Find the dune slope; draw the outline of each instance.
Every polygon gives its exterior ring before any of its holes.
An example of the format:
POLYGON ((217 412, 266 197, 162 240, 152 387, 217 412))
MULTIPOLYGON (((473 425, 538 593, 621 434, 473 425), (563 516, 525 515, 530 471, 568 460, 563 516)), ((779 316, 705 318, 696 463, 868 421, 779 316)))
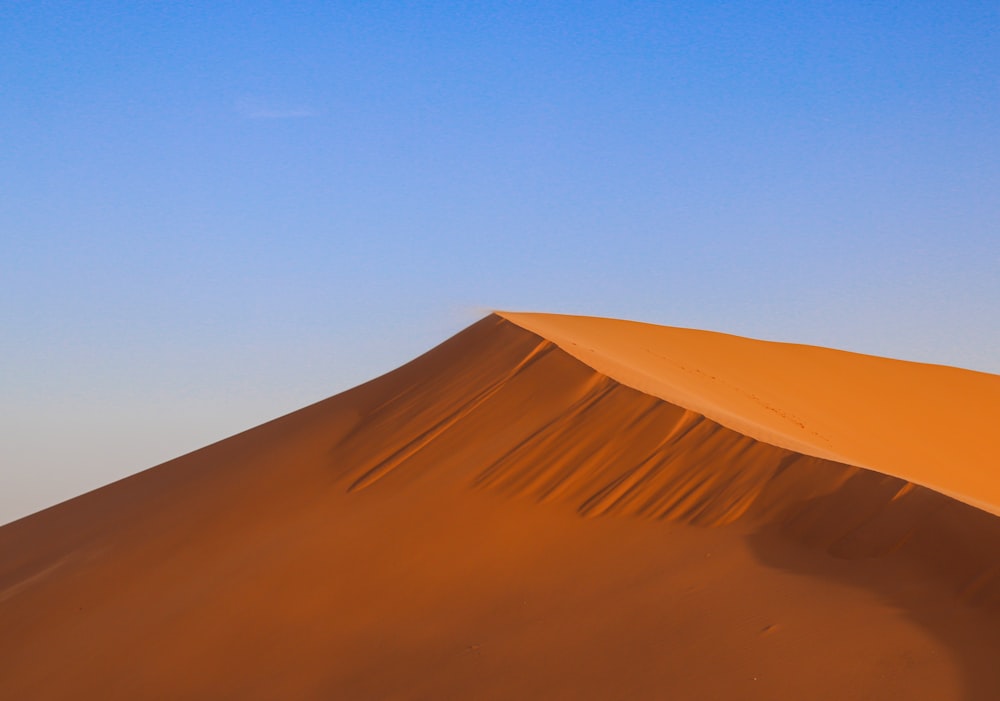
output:
MULTIPOLYGON (((0 698, 352 698, 844 698, 993 699, 1000 693, 1000 521, 991 513, 916 483, 904 469, 880 472, 787 440, 766 441, 734 420, 724 393, 681 402, 568 351, 572 328, 538 329, 518 315, 491 316, 389 375, 270 423, 0 528, 0 698)), ((635 359, 620 351, 615 361, 635 374, 635 359)))

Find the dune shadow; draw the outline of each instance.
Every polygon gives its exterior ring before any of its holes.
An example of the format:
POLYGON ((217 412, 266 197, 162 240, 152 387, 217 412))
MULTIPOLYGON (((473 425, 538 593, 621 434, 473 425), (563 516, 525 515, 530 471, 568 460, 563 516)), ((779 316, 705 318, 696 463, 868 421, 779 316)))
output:
POLYGON ((835 491, 787 505, 780 516, 773 514, 747 537, 752 553, 761 564, 799 575, 824 579, 868 591, 934 637, 950 651, 962 677, 963 698, 969 701, 996 701, 1000 694, 1000 518, 928 489, 879 473, 831 464, 829 468, 850 469, 853 474, 835 491))

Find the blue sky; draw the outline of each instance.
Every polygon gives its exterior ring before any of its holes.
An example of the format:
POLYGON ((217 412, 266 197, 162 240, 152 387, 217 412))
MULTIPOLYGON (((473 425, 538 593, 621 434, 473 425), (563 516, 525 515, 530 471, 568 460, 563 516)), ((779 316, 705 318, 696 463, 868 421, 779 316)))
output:
POLYGON ((801 342, 1000 372, 1000 7, 995 3, 546 3, 244 3, 6 3, 0 7, 0 389, 0 523, 338 392, 410 359, 494 308, 592 314, 801 342))

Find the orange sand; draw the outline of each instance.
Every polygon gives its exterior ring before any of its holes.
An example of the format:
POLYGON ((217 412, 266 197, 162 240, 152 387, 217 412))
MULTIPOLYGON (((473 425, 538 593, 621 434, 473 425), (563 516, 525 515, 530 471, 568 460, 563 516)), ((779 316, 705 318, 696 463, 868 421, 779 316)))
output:
POLYGON ((0 699, 464 699, 562 698, 803 699, 1000 699, 1000 477, 986 448, 1000 396, 997 376, 825 350, 607 320, 506 313, 488 317, 410 364, 367 384, 206 448, 0 528, 0 699))
POLYGON ((1000 516, 1000 472, 994 436, 1000 417, 1000 376, 949 367, 887 359, 818 347, 762 341, 710 332, 607 319, 540 314, 501 313, 506 319, 550 340, 586 364, 624 384, 685 407, 751 437, 799 452, 871 469, 921 484, 1000 516))

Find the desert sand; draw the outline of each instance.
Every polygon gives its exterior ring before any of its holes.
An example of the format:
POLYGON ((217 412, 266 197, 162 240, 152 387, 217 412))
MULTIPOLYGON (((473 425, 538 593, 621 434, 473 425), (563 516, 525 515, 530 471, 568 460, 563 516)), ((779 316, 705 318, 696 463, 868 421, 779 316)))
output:
POLYGON ((0 699, 969 699, 994 701, 1000 697, 1000 480, 992 431, 1000 418, 1000 377, 964 370, 617 320, 506 312, 491 315, 392 373, 324 401, 0 528, 0 699))

